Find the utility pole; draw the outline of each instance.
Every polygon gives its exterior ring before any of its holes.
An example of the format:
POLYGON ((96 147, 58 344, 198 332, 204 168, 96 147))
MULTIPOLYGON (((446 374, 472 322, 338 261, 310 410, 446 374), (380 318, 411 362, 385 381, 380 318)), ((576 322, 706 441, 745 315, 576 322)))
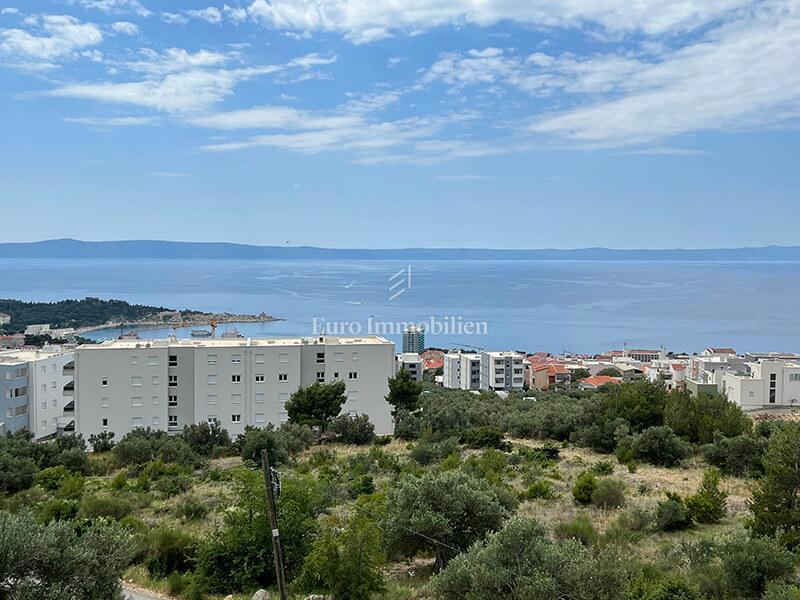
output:
POLYGON ((277 583, 279 594, 281 600, 287 600, 287 595, 282 550, 280 542, 274 494, 272 475, 267 450, 263 449, 261 453, 262 466, 265 483, 267 500, 269 524, 271 531, 272 544, 277 583))

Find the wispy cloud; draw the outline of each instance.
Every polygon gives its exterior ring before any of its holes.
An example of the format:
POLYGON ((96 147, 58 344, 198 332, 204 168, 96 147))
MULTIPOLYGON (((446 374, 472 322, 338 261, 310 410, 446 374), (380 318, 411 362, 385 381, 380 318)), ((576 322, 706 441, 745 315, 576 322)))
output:
POLYGON ((100 127, 125 127, 146 125, 150 125, 157 122, 156 118, 152 117, 111 117, 107 118, 97 117, 67 117, 63 121, 70 123, 100 127))
POLYGON ((145 7, 139 0, 68 0, 73 4, 77 4, 86 9, 91 9, 98 10, 107 14, 132 14, 144 17, 150 16, 153 13, 145 7))
POLYGON ((39 30, 32 34, 29 30, 16 28, 0 30, 0 57, 6 64, 37 69, 54 67, 62 60, 80 58, 80 50, 99 45, 104 40, 100 27, 92 23, 84 23, 70 15, 44 15, 39 26, 38 19, 34 27, 39 30))

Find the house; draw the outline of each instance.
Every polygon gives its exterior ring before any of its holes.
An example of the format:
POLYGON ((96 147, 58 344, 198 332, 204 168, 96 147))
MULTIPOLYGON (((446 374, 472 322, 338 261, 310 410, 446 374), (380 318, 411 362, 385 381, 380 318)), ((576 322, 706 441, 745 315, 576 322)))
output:
POLYGON ((793 407, 800 406, 800 362, 793 362, 777 360, 762 360, 755 363, 749 363, 749 373, 726 372, 723 376, 723 388, 728 400, 738 405, 745 410, 780 407, 793 407))
POLYGON ((11 316, 9 314, 0 312, 0 326, 4 325, 9 324, 11 320, 11 316))
POLYGON ((542 391, 554 387, 567 387, 571 382, 571 372, 563 364, 553 363, 549 363, 530 367, 533 374, 530 387, 542 391))
POLYGON ((423 368, 426 370, 436 370, 443 367, 444 363, 444 359, 445 351, 434 349, 428 349, 419 354, 423 361, 423 368))
POLYGON ((51 334, 51 326, 48 324, 33 324, 26 327, 25 331, 25 335, 32 336, 47 335, 51 334))
POLYGON ((0 348, 22 348, 25 344, 25 336, 22 334, 13 334, 11 335, 0 335, 0 348))
POLYGON ((605 385, 612 384, 622 384, 623 378, 601 375, 585 378, 579 382, 580 388, 586 390, 596 390, 605 385))

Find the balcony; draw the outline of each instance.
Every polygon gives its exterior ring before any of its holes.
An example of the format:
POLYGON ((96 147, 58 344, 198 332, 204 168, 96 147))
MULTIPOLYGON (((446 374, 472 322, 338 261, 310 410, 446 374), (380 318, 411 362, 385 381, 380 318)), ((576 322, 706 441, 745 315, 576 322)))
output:
POLYGON ((70 382, 66 384, 63 388, 63 396, 71 398, 74 397, 74 393, 75 385, 74 381, 70 381, 70 382))
POLYGON ((70 361, 63 366, 62 371, 62 376, 74 376, 75 370, 75 361, 70 361))
POLYGON ((74 413, 75 407, 75 402, 76 401, 72 400, 71 401, 67 403, 64 407, 63 411, 65 414, 68 413, 74 413))

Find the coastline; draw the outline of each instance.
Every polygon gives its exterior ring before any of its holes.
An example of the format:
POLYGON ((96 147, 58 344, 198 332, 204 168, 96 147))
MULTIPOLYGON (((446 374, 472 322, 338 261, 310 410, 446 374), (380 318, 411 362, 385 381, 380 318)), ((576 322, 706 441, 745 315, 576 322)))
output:
POLYGON ((198 317, 176 321, 162 321, 150 319, 139 321, 109 322, 102 324, 75 329, 75 334, 80 335, 108 329, 133 328, 145 330, 152 329, 186 328, 191 327, 209 327, 212 320, 218 325, 228 324, 261 323, 285 321, 285 319, 264 314, 257 315, 210 314, 203 318, 198 317))

